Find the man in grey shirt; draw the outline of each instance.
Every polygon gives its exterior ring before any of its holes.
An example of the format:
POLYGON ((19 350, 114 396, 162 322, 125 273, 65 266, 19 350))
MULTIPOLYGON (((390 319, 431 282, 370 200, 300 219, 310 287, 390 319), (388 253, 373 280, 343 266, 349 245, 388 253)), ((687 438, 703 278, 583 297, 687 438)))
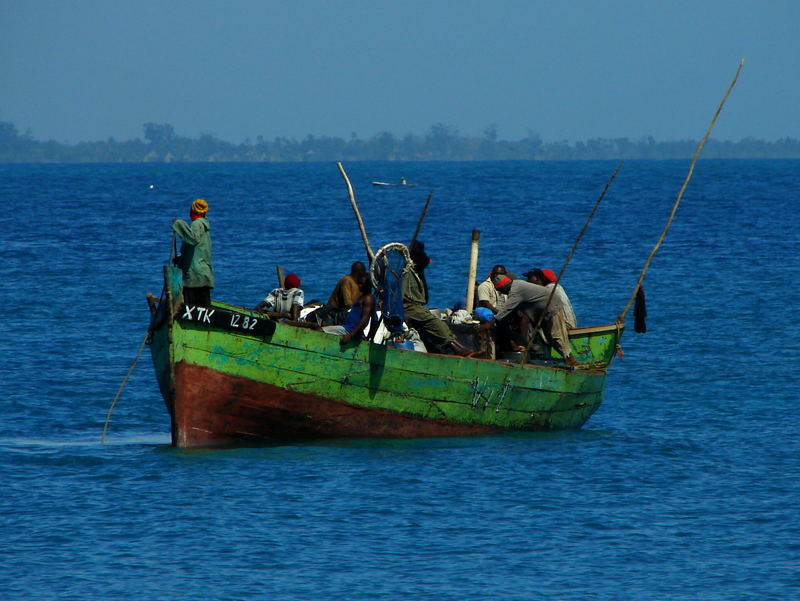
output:
POLYGON ((528 282, 544 286, 550 291, 554 285, 556 289, 555 296, 561 301, 565 324, 568 330, 577 328, 577 322, 572 305, 568 297, 561 284, 557 284, 557 277, 553 271, 549 269, 543 269, 533 268, 522 275, 527 278, 528 282))
POLYGON ((521 280, 513 280, 505 275, 496 275, 492 279, 497 290, 502 293, 507 295, 503 309, 496 314, 494 320, 480 325, 481 329, 488 329, 518 309, 526 316, 530 323, 523 323, 523 332, 527 332, 530 326, 536 324, 542 315, 541 328, 546 338, 564 358, 567 365, 571 367, 578 363, 571 352, 567 330, 563 317, 563 308, 558 296, 554 295, 548 306, 551 289, 521 280))

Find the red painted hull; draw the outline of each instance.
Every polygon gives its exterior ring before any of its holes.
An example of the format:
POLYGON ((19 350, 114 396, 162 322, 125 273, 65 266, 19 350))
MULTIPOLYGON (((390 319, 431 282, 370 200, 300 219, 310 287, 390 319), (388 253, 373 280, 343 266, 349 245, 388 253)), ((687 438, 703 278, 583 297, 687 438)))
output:
POLYGON ((173 421, 174 443, 181 447, 211 446, 238 443, 249 440, 281 440, 328 438, 409 438, 471 435, 498 432, 499 428, 427 419, 384 410, 359 407, 313 395, 300 393, 247 379, 228 375, 200 366, 180 362, 175 365, 174 372, 176 394, 170 411, 173 421))

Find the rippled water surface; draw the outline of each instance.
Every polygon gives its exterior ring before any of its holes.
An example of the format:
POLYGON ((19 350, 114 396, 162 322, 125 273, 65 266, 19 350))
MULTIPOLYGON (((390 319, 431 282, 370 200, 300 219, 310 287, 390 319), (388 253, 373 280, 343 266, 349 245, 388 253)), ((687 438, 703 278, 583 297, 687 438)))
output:
MULTIPOLYGON (((143 341, 148 319, 145 292, 161 292, 161 267, 169 256, 171 218, 185 218, 190 200, 201 195, 210 202, 217 298, 253 307, 274 284, 277 264, 300 275, 307 298, 325 299, 337 280, 365 252, 343 183, 334 164, 0 166, 0 199, 6 213, 0 235, 0 296, 3 308, 0 453, 0 599, 460 599, 692 600, 795 599, 800 595, 800 427, 797 420, 799 339, 798 313, 800 161, 700 161, 665 241, 647 273, 648 334, 623 336, 624 359, 612 365, 603 406, 578 432, 394 441, 346 440, 238 449, 181 451, 169 446, 169 421, 146 350, 130 376, 113 413, 106 444, 99 444, 106 414, 143 341)), ((410 239, 429 191, 434 195, 420 236, 433 260, 429 273, 432 306, 449 307, 464 294, 472 228, 481 230, 479 275, 498 262, 519 273, 535 265, 559 270, 615 163, 360 163, 347 165, 372 246, 410 239), (419 187, 377 189, 370 181, 397 181, 402 175, 419 187)), ((687 172, 688 161, 625 163, 576 251, 563 279, 581 326, 611 324, 624 307, 687 172)))

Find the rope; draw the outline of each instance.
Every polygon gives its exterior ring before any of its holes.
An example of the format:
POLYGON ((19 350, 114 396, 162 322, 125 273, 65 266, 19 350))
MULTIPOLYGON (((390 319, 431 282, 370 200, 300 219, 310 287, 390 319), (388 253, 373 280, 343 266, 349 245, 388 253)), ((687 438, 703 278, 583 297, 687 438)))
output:
POLYGON ((700 142, 695 152, 687 174, 678 194, 666 224, 656 244, 647 259, 629 300, 624 309, 617 319, 618 322, 623 322, 626 314, 632 305, 636 297, 638 291, 645 277, 646 273, 655 254, 660 247, 669 229, 685 190, 691 178, 696 163, 704 145, 709 137, 716 121, 729 95, 736 83, 744 63, 744 59, 741 59, 734 77, 724 95, 712 119, 704 136, 700 142))
MULTIPOLYGON (((125 386, 135 367, 152 332, 153 322, 158 313, 157 309, 151 316, 151 323, 133 362, 121 384, 107 414, 101 438, 101 444, 105 444, 106 435, 113 410, 125 386)), ((176 233, 173 232, 172 237, 170 258, 169 265, 173 264, 177 254, 176 233)), ((166 282, 159 298, 159 307, 165 300, 166 282)))
POLYGON ((101 440, 101 444, 105 444, 106 435, 113 410, 124 388, 138 361, 150 335, 150 331, 148 330, 133 362, 118 390, 116 395, 108 411, 103 430, 101 440))
MULTIPOLYGON (((587 229, 607 191, 622 166, 620 162, 606 183, 604 188, 578 235, 557 277, 546 304, 531 334, 528 338, 528 343, 519 363, 523 364, 527 361, 527 357, 536 335, 542 323, 564 273, 582 237, 587 229)), ((566 344, 570 344, 567 339, 566 344)))

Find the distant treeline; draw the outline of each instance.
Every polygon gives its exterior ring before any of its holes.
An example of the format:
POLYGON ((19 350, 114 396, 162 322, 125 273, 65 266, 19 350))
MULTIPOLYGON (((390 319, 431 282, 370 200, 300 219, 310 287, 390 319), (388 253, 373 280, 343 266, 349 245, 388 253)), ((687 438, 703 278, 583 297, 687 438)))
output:
MULTIPOLYGON (((442 124, 433 125, 425 135, 406 134, 400 138, 387 131, 362 140, 354 134, 350 139, 309 135, 301 140, 279 137, 267 141, 261 136, 238 144, 223 141, 209 133, 194 139, 177 135, 171 124, 144 123, 143 139, 117 141, 113 137, 103 141, 69 144, 34 139, 30 132, 20 133, 14 124, 0 121, 0 162, 9 163, 176 162, 272 162, 380 160, 395 161, 569 160, 640 159, 683 159, 692 157, 697 145, 697 140, 659 142, 649 136, 632 142, 629 138, 597 138, 575 142, 544 142, 538 135, 531 133, 519 140, 500 140, 494 126, 488 127, 482 136, 463 135, 454 127, 442 124)), ((800 158, 800 140, 785 138, 772 142, 746 137, 738 142, 709 140, 704 147, 703 158, 800 158)))

